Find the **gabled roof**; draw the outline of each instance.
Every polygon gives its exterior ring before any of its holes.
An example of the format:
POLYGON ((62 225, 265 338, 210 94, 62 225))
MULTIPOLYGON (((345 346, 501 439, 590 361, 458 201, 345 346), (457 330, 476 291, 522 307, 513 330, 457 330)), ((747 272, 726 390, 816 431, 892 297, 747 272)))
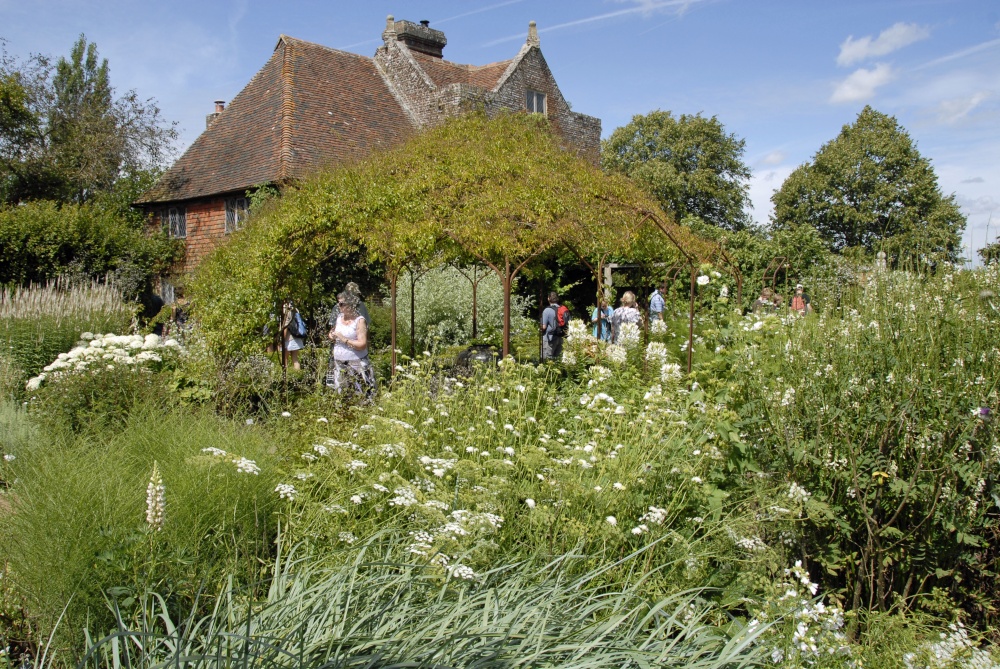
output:
POLYGON ((136 202, 140 204, 185 200, 247 189, 255 185, 296 178, 326 164, 366 156, 374 150, 399 144, 414 130, 411 121, 385 83, 372 59, 281 35, 272 57, 228 106, 148 192, 136 202))
POLYGON ((448 61, 416 51, 411 51, 411 55, 420 67, 431 79, 438 88, 458 83, 469 84, 491 91, 495 90, 499 80, 514 59, 478 66, 459 64, 448 61))

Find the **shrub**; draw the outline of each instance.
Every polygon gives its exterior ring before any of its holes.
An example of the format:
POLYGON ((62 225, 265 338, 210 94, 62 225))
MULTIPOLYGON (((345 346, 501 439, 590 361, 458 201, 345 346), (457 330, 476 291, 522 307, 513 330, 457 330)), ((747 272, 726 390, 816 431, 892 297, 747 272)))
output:
POLYGON ((10 366, 17 372, 19 391, 28 377, 36 375, 60 353, 65 353, 79 340, 81 332, 123 332, 130 325, 134 311, 133 307, 123 302, 113 283, 92 282, 74 285, 66 280, 56 280, 43 286, 33 285, 26 288, 5 288, 0 295, 0 343, 10 366))
POLYGON ((68 273, 92 279, 120 270, 124 273, 141 272, 143 284, 153 275, 167 268, 181 257, 181 246, 178 240, 170 239, 164 234, 150 235, 112 207, 104 207, 88 204, 60 204, 49 201, 33 201, 10 207, 0 207, 0 284, 24 285, 49 281, 68 273))
POLYGON ((1000 313, 986 297, 1000 289, 1000 270, 994 268, 973 272, 945 269, 932 277, 900 272, 875 273, 860 287, 847 293, 842 308, 804 319, 770 317, 758 327, 746 322, 741 344, 730 350, 731 399, 743 418, 739 428, 755 447, 748 455, 766 478, 804 500, 808 520, 794 534, 813 578, 842 598, 847 609, 923 608, 945 614, 955 605, 985 621, 995 620, 996 579, 1000 558, 993 546, 996 534, 995 496, 1000 460, 1000 440, 992 416, 1000 398, 1000 369, 995 334, 1000 326, 1000 313))

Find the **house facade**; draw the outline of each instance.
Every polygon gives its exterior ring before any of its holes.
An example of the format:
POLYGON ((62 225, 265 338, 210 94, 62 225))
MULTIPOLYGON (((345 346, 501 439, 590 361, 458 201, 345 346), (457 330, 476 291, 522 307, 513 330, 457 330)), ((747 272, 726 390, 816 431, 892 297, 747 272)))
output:
MULTIPOLYGON (((151 225, 185 240, 185 259, 179 273, 193 269, 208 253, 242 225, 248 211, 247 190, 266 184, 281 187, 320 168, 355 159, 401 143, 414 133, 471 108, 483 109, 489 114, 508 109, 545 114, 567 147, 597 163, 599 159, 601 120, 572 111, 560 91, 541 52, 536 26, 531 22, 526 42, 513 59, 481 66, 458 64, 443 59, 446 36, 425 22, 395 21, 391 15, 382 34, 383 43, 370 58, 281 35, 270 59, 226 108, 220 100, 206 121, 206 130, 135 204, 150 215, 151 225)), ((164 298, 172 299, 170 284, 165 283, 164 298)))

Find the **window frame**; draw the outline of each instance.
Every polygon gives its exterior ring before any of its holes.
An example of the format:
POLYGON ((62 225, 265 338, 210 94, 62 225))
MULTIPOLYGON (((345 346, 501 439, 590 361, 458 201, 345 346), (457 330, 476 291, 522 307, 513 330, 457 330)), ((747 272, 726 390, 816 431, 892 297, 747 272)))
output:
POLYGON ((225 215, 224 234, 230 234, 242 228, 249 214, 249 198, 243 197, 233 197, 225 199, 225 215))
POLYGON ((547 96, 545 93, 531 89, 526 89, 525 102, 526 100, 526 110, 530 113, 535 113, 547 115, 547 96))
POLYGON ((169 237, 173 238, 186 239, 187 235, 186 220, 186 207, 177 205, 165 208, 161 212, 161 226, 167 233, 169 237))

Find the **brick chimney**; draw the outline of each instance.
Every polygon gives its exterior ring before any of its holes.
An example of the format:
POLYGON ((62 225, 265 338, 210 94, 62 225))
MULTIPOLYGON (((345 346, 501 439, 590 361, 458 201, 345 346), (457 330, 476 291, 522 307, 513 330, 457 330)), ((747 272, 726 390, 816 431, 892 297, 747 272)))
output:
POLYGON ((225 105, 225 101, 221 100, 216 100, 214 103, 215 107, 214 112, 207 115, 206 118, 206 129, 209 128, 219 115, 224 111, 225 105))
POLYGON ((429 27, 429 21, 424 20, 419 23, 402 20, 396 22, 391 15, 387 17, 387 27, 382 36, 386 44, 394 40, 402 42, 410 49, 438 58, 443 58, 443 49, 447 43, 445 35, 442 31, 436 30, 429 27))

